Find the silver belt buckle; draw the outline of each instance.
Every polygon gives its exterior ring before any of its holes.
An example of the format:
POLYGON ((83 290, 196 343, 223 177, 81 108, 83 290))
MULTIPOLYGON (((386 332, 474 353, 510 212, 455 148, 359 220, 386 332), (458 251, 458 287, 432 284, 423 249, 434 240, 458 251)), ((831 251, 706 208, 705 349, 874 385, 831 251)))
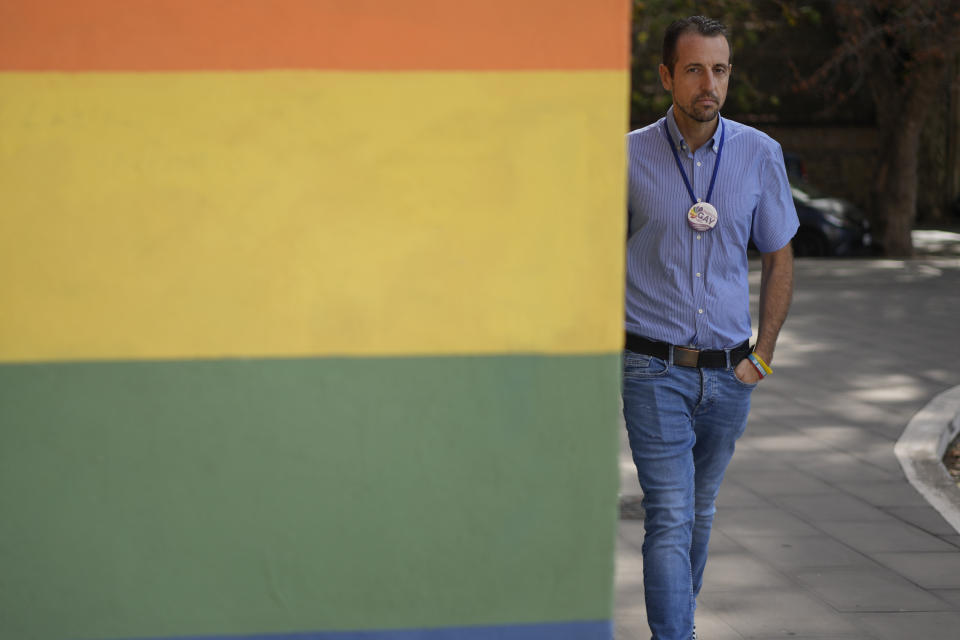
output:
POLYGON ((700 352, 699 350, 676 346, 673 346, 673 362, 675 365, 687 367, 697 367, 699 363, 699 358, 700 352))

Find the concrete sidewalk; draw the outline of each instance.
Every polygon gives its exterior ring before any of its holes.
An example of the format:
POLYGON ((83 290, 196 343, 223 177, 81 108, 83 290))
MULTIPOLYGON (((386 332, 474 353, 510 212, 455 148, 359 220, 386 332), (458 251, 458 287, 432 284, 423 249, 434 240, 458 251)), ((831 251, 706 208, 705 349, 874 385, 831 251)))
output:
MULTIPOLYGON (((909 485, 894 454, 894 445, 913 415, 938 393, 960 384, 960 258, 930 257, 911 260, 797 260, 794 305, 776 350, 775 373, 754 392, 752 415, 720 494, 705 583, 697 613, 698 635, 704 640, 793 638, 902 640, 960 638, 960 535, 909 485)), ((642 521, 621 519, 618 538, 615 623, 617 640, 649 639, 642 594, 642 521)), ((625 496, 641 494, 624 434, 621 451, 621 493, 625 496)), ((754 306, 760 281, 756 263, 751 272, 754 306)))

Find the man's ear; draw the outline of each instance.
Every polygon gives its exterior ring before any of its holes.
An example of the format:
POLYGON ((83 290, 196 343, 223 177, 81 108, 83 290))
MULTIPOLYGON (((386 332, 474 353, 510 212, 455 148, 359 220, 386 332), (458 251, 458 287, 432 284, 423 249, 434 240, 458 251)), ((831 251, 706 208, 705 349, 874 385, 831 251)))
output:
POLYGON ((672 92, 672 75, 669 68, 663 64, 659 64, 659 72, 662 85, 667 92, 672 92))

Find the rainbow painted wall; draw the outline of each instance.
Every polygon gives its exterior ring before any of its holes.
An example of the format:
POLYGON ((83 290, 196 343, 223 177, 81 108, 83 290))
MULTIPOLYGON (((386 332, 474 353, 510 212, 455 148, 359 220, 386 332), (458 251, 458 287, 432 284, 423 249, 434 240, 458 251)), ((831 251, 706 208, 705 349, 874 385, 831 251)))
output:
POLYGON ((321 640, 609 640, 611 617, 625 194, 623 135, 627 125, 629 3, 624 0, 83 0, 0 0, 0 640, 242 638, 321 640))

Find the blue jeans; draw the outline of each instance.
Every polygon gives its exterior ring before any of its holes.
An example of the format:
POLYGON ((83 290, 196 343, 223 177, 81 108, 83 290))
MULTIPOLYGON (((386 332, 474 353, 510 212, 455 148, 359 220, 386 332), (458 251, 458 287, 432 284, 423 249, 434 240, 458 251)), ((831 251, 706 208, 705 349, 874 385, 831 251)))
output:
POLYGON ((642 503, 645 509, 645 536, 643 546, 645 599, 648 621, 655 640, 689 640, 692 631, 696 597, 701 589, 715 507, 714 503, 737 440, 745 430, 753 385, 745 384, 736 377, 732 368, 695 368, 675 366, 671 362, 626 350, 624 354, 622 395, 625 421, 633 457, 644 496, 642 503))

